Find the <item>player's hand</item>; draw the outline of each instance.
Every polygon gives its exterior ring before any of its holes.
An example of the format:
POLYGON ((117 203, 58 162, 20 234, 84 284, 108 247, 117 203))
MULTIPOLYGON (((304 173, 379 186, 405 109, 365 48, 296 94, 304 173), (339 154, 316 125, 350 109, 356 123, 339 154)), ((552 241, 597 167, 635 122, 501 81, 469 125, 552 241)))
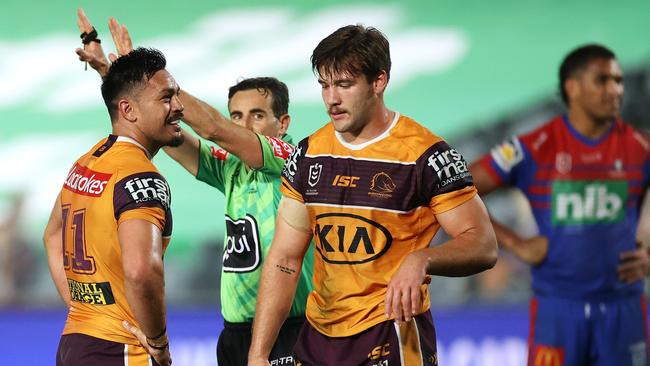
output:
POLYGON ((537 236, 523 240, 519 243, 515 244, 513 248, 509 248, 516 256, 526 263, 533 265, 538 265, 544 261, 548 252, 548 239, 544 236, 537 236))
POLYGON ((133 50, 132 40, 127 28, 125 24, 121 24, 114 18, 110 16, 109 23, 109 29, 111 33, 116 49, 117 55, 113 54, 109 54, 109 59, 113 62, 119 57, 126 55, 133 50))
POLYGON ((427 282, 428 277, 426 273, 427 258, 420 252, 416 251, 408 255, 402 262, 400 266, 391 279, 388 284, 386 296, 384 304, 386 318, 393 316, 396 322, 410 321, 414 315, 417 315, 421 308, 421 285, 427 282))
POLYGON ((627 284, 630 284, 641 280, 650 274, 650 256, 649 249, 644 247, 643 248, 639 242, 639 247, 634 250, 623 252, 620 255, 620 259, 621 263, 617 269, 619 280, 627 284))
POLYGON ((168 366, 172 364, 171 355, 170 356, 169 346, 162 349, 157 349, 150 346, 147 341, 146 335, 137 327, 131 324, 126 321, 123 321, 123 325, 125 329, 126 329, 136 337, 140 343, 154 359, 160 366, 168 366))
MULTIPOLYGON (((84 45, 83 48, 77 48, 75 51, 81 61, 86 62, 103 77, 107 74, 110 64, 104 53, 103 49, 100 43, 96 42, 91 42, 84 45)), ((91 32, 93 28, 83 9, 79 8, 77 12, 77 23, 80 33, 88 32, 87 33, 91 32)))

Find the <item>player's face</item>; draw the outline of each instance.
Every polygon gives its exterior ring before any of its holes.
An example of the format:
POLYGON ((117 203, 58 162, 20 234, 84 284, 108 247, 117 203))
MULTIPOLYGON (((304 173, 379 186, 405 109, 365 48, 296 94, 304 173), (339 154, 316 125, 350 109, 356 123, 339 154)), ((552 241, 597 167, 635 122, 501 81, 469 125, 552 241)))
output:
POLYGON ((336 74, 321 74, 319 81, 322 89, 321 93, 325 106, 334 126, 335 130, 341 133, 347 133, 358 134, 370 121, 374 107, 378 101, 378 97, 373 90, 373 84, 369 82, 364 75, 358 75, 354 76, 344 72, 336 74))
POLYGON ((237 91, 231 98, 228 105, 230 117, 233 122, 254 132, 266 136, 277 137, 281 137, 287 130, 280 121, 283 117, 282 115, 279 120, 274 114, 272 108, 272 97, 270 92, 266 92, 255 89, 237 91))
POLYGON ((180 89, 171 75, 165 70, 160 70, 153 75, 147 82, 136 98, 140 121, 139 128, 156 146, 179 146, 183 141, 183 137, 179 123, 183 115, 184 107, 179 98, 180 89))
POLYGON ((583 72, 579 73, 576 77, 576 86, 575 95, 572 96, 571 105, 575 104, 594 120, 599 121, 610 120, 619 116, 620 105, 624 90, 623 83, 623 75, 619 65, 615 59, 593 59, 587 66, 583 72))

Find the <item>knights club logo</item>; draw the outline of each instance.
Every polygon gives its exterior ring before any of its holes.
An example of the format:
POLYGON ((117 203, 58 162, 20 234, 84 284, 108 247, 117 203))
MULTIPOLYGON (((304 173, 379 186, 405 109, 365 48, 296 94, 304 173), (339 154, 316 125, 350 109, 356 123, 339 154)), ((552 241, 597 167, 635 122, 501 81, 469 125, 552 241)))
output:
POLYGON ((323 165, 318 163, 317 163, 310 165, 309 172, 308 184, 312 187, 316 186, 316 185, 319 181, 322 170, 323 165))

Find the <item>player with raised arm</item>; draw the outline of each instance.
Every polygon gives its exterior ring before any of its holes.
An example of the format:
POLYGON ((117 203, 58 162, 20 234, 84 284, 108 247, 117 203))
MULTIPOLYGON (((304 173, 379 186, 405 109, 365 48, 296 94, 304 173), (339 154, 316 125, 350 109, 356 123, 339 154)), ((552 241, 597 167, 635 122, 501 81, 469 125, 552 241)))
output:
POLYGON ((132 365, 151 365, 148 353, 153 357, 154 363, 163 366, 171 364, 166 328, 163 256, 172 232, 171 197, 169 186, 150 160, 161 147, 182 144, 179 122, 184 108, 178 97, 179 88, 172 76, 165 70, 166 60, 158 50, 139 48, 117 61, 108 69, 102 84, 102 94, 112 122, 112 134, 99 142, 75 162, 65 180, 45 230, 44 239, 50 269, 55 285, 69 309, 68 315, 57 353, 56 364, 60 366, 117 364, 132 365), (135 325, 142 330, 139 338, 129 331, 135 325))

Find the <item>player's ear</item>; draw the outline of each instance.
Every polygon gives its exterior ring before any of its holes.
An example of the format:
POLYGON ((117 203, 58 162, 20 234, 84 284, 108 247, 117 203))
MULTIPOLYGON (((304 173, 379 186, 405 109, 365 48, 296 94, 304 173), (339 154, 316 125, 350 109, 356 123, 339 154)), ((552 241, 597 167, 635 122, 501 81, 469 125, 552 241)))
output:
POLYGON ((375 94, 382 94, 386 88, 387 87, 388 79, 388 75, 386 71, 382 70, 375 78, 372 82, 372 86, 375 94))
POLYGON ((574 78, 569 78, 564 81, 564 89, 569 101, 573 99, 579 95, 580 89, 579 81, 574 78))
POLYGON ((134 122, 138 119, 137 118, 135 111, 130 101, 126 99, 120 99, 118 102, 118 111, 121 117, 125 119, 130 122, 134 122))
POLYGON ((287 131, 290 124, 291 119, 289 114, 284 114, 278 118, 280 124, 280 128, 278 132, 278 136, 276 136, 281 138, 281 137, 285 135, 287 131))

